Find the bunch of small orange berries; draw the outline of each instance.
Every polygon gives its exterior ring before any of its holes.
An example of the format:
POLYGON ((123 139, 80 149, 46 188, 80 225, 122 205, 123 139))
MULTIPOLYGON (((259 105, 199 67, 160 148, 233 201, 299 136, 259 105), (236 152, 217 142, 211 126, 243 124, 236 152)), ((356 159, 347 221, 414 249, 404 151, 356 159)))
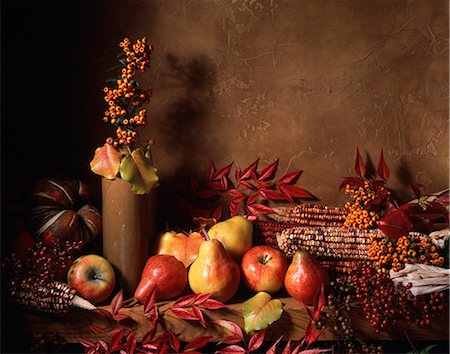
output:
POLYGON ((444 266, 444 258, 439 252, 438 248, 433 243, 428 235, 413 232, 408 235, 403 236, 395 240, 377 235, 371 236, 368 252, 369 259, 374 262, 373 266, 381 272, 386 272, 390 269, 397 271, 404 268, 405 263, 413 264, 418 263, 429 265, 444 266))
POLYGON ((352 200, 343 205, 348 212, 344 224, 345 227, 354 227, 362 229, 366 229, 376 227, 377 221, 380 219, 379 210, 381 210, 381 205, 386 201, 390 194, 386 187, 380 184, 374 183, 364 180, 363 185, 361 186, 351 186, 347 184, 345 189, 345 193, 351 196, 352 200))
POLYGON ((116 126, 116 139, 112 139, 115 146, 127 144, 128 145, 137 138, 138 134, 135 129, 140 126, 145 126, 147 123, 146 117, 147 113, 147 109, 142 107, 144 104, 149 102, 151 95, 151 89, 145 90, 140 88, 135 79, 137 70, 144 71, 149 66, 151 54, 153 47, 147 43, 146 36, 138 40, 133 45, 127 37, 119 45, 123 51, 125 56, 125 60, 121 60, 122 68, 120 73, 120 77, 115 80, 116 87, 112 88, 106 87, 102 90, 105 94, 104 99, 109 106, 104 115, 103 121, 108 122, 116 126))

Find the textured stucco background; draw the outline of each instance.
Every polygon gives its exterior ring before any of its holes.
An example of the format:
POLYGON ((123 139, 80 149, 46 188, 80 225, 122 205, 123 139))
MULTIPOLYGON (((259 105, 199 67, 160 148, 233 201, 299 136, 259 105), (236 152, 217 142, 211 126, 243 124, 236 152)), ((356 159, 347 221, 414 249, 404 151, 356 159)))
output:
MULTIPOLYGON (((113 65, 120 41, 125 35, 133 39, 147 35, 154 46, 152 69, 140 79, 155 90, 149 109, 149 125, 140 136, 156 138, 155 159, 162 181, 159 196, 160 206, 167 214, 171 212, 175 195, 185 188, 189 173, 200 175, 206 171, 212 159, 219 167, 234 161, 242 167, 260 157, 262 165, 280 157, 279 172, 303 168, 299 184, 326 203, 341 203, 346 197, 338 191, 340 177, 353 174, 353 165, 357 146, 376 165, 382 147, 392 172, 389 184, 404 200, 409 197, 406 185, 414 180, 424 184, 427 192, 433 192, 447 188, 449 183, 449 143, 448 2, 444 0, 415 1, 395 0, 342 1, 268 0, 120 0, 116 1, 72 1, 65 5, 57 1, 36 1, 26 8, 14 8, 8 13, 25 14, 33 21, 24 28, 10 20, 10 32, 19 31, 12 45, 21 55, 25 41, 40 49, 43 35, 58 70, 48 70, 46 82, 56 82, 36 91, 37 98, 22 102, 22 109, 29 109, 51 93, 59 110, 46 110, 47 130, 38 122, 29 123, 31 133, 39 129, 41 141, 55 151, 28 162, 28 166, 35 164, 41 171, 55 170, 88 180, 98 195, 100 181, 89 170, 88 165, 94 150, 113 131, 100 120, 104 109, 101 91, 107 68, 113 65)), ((22 123, 12 120, 7 123, 8 140, 17 141, 22 123)), ((13 151, 21 162, 28 157, 29 149, 22 147, 13 151)), ((11 81, 10 96, 22 94, 11 81)), ((24 166, 12 162, 12 171, 24 166)), ((10 65, 20 65, 10 59, 10 65)))

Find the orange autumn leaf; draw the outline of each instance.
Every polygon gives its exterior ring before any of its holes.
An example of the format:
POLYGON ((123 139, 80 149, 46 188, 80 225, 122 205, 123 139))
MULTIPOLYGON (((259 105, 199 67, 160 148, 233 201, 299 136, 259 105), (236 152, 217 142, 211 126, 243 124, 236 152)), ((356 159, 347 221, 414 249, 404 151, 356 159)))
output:
POLYGON ((93 159, 90 163, 91 170, 95 173, 108 179, 115 179, 118 172, 122 155, 116 148, 109 144, 105 143, 103 147, 97 148, 93 159))

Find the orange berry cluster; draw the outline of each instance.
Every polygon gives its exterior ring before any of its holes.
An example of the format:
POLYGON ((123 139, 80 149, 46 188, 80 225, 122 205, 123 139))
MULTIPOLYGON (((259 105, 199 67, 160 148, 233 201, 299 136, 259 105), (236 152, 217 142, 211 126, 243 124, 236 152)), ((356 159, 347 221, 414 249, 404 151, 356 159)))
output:
POLYGON ((352 197, 352 201, 346 203, 344 207, 348 212, 344 225, 346 227, 353 227, 362 229, 366 229, 375 227, 380 217, 379 212, 380 206, 386 199, 390 193, 383 185, 370 183, 366 179, 361 187, 347 185, 344 192, 352 197))
POLYGON ((128 145, 139 136, 135 130, 138 126, 145 126, 147 123, 146 119, 147 109, 141 106, 149 101, 151 96, 151 89, 145 90, 141 89, 135 79, 137 70, 145 71, 145 68, 149 66, 151 53, 153 49, 151 45, 147 44, 147 39, 145 37, 133 44, 126 37, 119 45, 123 51, 126 59, 120 61, 123 67, 120 72, 120 76, 115 82, 115 88, 106 87, 102 90, 105 94, 104 99, 109 106, 103 117, 103 122, 108 122, 116 126, 116 137, 113 141, 114 146, 126 144, 128 145))
POLYGON ((414 263, 430 264, 440 266, 444 266, 444 257, 441 255, 429 236, 418 233, 411 233, 407 236, 403 236, 396 240, 389 239, 381 236, 371 236, 370 242, 371 244, 368 249, 368 255, 370 260, 374 262, 373 264, 375 268, 382 272, 386 272, 390 269, 397 271, 404 268, 405 263, 413 264, 414 263))

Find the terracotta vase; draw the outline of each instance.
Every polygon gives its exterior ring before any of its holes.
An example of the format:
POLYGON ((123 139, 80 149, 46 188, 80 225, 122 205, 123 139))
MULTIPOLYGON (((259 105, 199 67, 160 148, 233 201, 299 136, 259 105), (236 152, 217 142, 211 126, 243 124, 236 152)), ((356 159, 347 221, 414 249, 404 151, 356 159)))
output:
POLYGON ((155 216, 154 191, 147 195, 137 195, 132 192, 128 183, 120 178, 109 180, 102 177, 102 206, 103 228, 103 256, 109 260, 116 270, 116 274, 118 289, 122 288, 125 294, 129 296, 133 294, 139 282, 145 264, 150 255, 150 251, 155 229, 155 216))

